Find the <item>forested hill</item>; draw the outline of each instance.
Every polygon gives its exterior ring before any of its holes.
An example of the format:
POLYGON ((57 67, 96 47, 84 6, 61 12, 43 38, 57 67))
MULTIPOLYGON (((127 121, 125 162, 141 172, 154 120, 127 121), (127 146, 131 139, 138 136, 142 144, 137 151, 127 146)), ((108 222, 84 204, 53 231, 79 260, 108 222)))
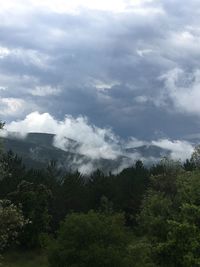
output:
POLYGON ((104 170, 104 172, 115 171, 119 170, 121 165, 128 166, 133 164, 133 155, 137 155, 137 158, 146 159, 146 161, 152 163, 152 160, 160 159, 164 156, 169 156, 170 151, 161 148, 153 145, 147 146, 144 145, 139 147, 133 148, 135 147, 122 150, 121 156, 117 156, 115 160, 105 159, 106 158, 93 159, 87 156, 80 153, 79 148, 81 144, 74 140, 66 138, 66 145, 63 149, 59 148, 54 145, 54 139, 55 135, 51 134, 43 133, 29 133, 25 138, 20 138, 19 133, 10 133, 7 137, 3 137, 4 149, 7 151, 11 150, 15 153, 22 157, 23 161, 27 167, 42 168, 48 164, 52 160, 57 162, 57 166, 65 170, 74 170, 78 169, 81 171, 86 172, 91 170, 100 169, 104 170))
POLYGON ((31 167, 43 168, 49 161, 54 160, 58 161, 61 164, 66 165, 66 169, 72 166, 68 166, 70 161, 72 163, 75 158, 83 160, 88 160, 84 156, 76 153, 73 153, 72 150, 65 151, 61 149, 55 147, 53 144, 54 134, 38 133, 30 133, 25 137, 20 139, 18 134, 12 134, 7 136, 3 138, 3 142, 4 148, 7 151, 11 150, 22 158, 26 166, 31 167))
MULTIPOLYGON (((74 266, 93 267, 159 267, 195 267, 200 266, 200 229, 199 225, 200 217, 200 147, 196 147, 191 158, 182 164, 165 158, 151 167, 145 166, 142 161, 138 160, 130 167, 124 169, 117 174, 106 174, 99 170, 85 176, 79 172, 62 172, 56 168, 56 164, 51 164, 47 167, 38 169, 34 168, 28 170, 24 165, 22 159, 11 151, 4 153, 0 151, 0 252, 4 257, 0 261, 4 266, 33 266, 56 267, 74 266), (39 256, 35 251, 42 253, 44 261, 30 265, 28 263, 16 265, 16 260, 12 260, 11 250, 18 255, 25 251, 34 253, 33 260, 39 256)), ((43 159, 64 153, 72 154, 79 144, 72 140, 68 140, 68 151, 61 150, 53 146, 54 135, 33 133, 22 139, 13 136, 4 138, 4 146, 8 149, 14 149, 26 157, 27 153, 33 154, 38 161, 39 156, 43 159)), ((140 147, 141 150, 148 151, 146 147, 140 147)), ((85 158, 82 154, 77 156, 85 158)))

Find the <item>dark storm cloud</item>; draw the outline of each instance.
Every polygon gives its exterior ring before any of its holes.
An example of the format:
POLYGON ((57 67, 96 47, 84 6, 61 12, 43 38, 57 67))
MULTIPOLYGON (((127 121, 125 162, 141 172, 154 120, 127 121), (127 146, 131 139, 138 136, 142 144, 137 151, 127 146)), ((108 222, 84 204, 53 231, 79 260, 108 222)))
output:
MULTIPOLYGON (((90 121, 100 127, 108 126, 113 128, 119 135, 141 137, 145 139, 149 139, 155 136, 169 136, 175 138, 188 134, 199 131, 200 127, 196 122, 200 112, 197 108, 192 112, 183 108, 184 99, 181 98, 185 87, 171 87, 171 71, 178 68, 192 75, 199 68, 200 50, 200 34, 198 18, 200 4, 194 0, 189 3, 185 1, 153 1, 145 6, 149 8, 160 8, 162 12, 155 13, 150 11, 146 14, 133 10, 127 13, 117 13, 98 11, 84 10, 77 15, 66 13, 58 13, 37 9, 21 14, 15 14, 9 23, 5 17, 0 26, 0 84, 0 99, 5 102, 1 107, 1 117, 9 121, 14 117, 21 118, 33 111, 47 112, 62 120, 66 113, 75 116, 83 115, 88 117, 90 121), (15 107, 16 113, 8 112, 10 98, 19 102, 15 107), (176 91, 176 95, 172 94, 172 90, 176 91), (5 105, 7 105, 7 112, 5 112, 5 105)), ((194 97, 196 93, 194 86, 198 86, 198 81, 192 85, 194 97)), ((173 86, 177 85, 177 79, 173 78, 173 86)))

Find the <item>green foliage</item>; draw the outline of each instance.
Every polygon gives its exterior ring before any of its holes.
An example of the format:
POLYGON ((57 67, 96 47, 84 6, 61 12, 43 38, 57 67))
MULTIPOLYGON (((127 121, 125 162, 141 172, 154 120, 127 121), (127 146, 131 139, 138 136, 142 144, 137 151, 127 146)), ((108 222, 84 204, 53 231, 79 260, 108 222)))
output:
MULTIPOLYGON (((141 161, 137 161, 132 167, 124 169, 121 173, 105 175, 102 171, 98 170, 86 178, 78 172, 70 173, 59 171, 54 161, 50 162, 47 168, 27 170, 19 157, 10 151, 6 153, 0 152, 0 198, 10 199, 12 203, 4 200, 0 202, 0 250, 7 249, 16 239, 20 240, 25 248, 39 247, 41 243, 48 244, 48 256, 51 267, 101 267, 105 266, 116 267, 200 267, 200 168, 200 148, 197 147, 191 159, 186 161, 182 166, 180 162, 175 162, 169 159, 165 158, 159 163, 150 168, 146 168, 141 161), (58 226, 63 219, 63 221, 56 237, 58 226)), ((18 266, 35 266, 29 261, 19 261, 18 266)))
POLYGON ((196 166, 195 168, 195 164, 192 160, 191 158, 190 160, 188 159, 187 158, 183 165, 184 169, 187 171, 191 171, 195 170, 196 166))
POLYGON ((88 191, 89 200, 89 204, 91 209, 99 210, 102 204, 102 197, 106 197, 111 204, 114 211, 121 211, 125 212, 127 223, 132 226, 135 222, 136 215, 139 211, 142 200, 149 183, 150 174, 147 168, 146 169, 141 161, 137 161, 133 167, 125 169, 117 175, 112 175, 106 176, 99 170, 93 173, 90 178, 87 185, 88 191))
POLYGON ((30 220, 32 224, 28 224, 25 226, 23 234, 21 236, 21 243, 27 247, 33 247, 39 245, 39 238, 40 234, 49 230, 50 216, 48 210, 48 206, 50 196, 51 198, 51 193, 45 186, 41 184, 37 185, 26 181, 22 181, 18 186, 16 191, 9 195, 12 200, 16 203, 21 203, 23 213, 26 219, 30 220))
POLYGON ((79 172, 75 172, 75 173, 68 174, 64 176, 62 186, 62 194, 63 200, 65 207, 65 214, 71 210, 76 211, 83 211, 84 209, 84 204, 86 204, 86 197, 85 184, 84 180, 82 176, 79 172))
POLYGON ((145 234, 152 247, 152 257, 154 261, 158 266, 169 267, 188 267, 192 266, 195 267, 200 266, 200 227, 199 223, 200 219, 200 174, 198 171, 194 172, 186 172, 181 171, 177 172, 172 172, 164 173, 152 179, 152 186, 149 190, 143 204, 143 208, 139 217, 140 228, 143 234, 145 234))
POLYGON ((152 258, 152 249, 151 245, 147 239, 143 238, 137 239, 139 238, 135 238, 132 243, 129 247, 129 253, 134 263, 133 266, 136 267, 156 267, 155 263, 153 263, 152 258))
POLYGON ((126 214, 127 221, 129 225, 135 225, 136 223, 136 216, 137 214, 140 210, 141 203, 150 181, 150 174, 147 168, 146 169, 141 161, 137 161, 133 167, 131 168, 124 169, 117 177, 115 181, 115 185, 116 189, 115 197, 113 201, 115 207, 117 207, 117 210, 123 210, 126 214))
POLYGON ((195 149, 191 157, 191 162, 196 168, 200 168, 200 145, 198 145, 195 149))
POLYGON ((74 213, 66 217, 66 220, 62 223, 59 231, 57 240, 53 242, 49 254, 49 258, 50 266, 55 267, 66 267, 64 266, 73 267, 88 267, 86 266, 95 267, 109 267, 113 266, 118 267, 122 267, 131 266, 128 250, 129 239, 128 237, 127 230, 124 225, 124 219, 121 214, 107 215, 91 211, 86 214, 76 214, 74 213))
POLYGON ((16 206, 13 204, 8 200, 0 200, 0 250, 1 252, 10 246, 15 242, 16 242, 19 235, 19 233, 23 228, 24 226, 28 224, 28 221, 24 219, 21 209, 16 206))
POLYGON ((89 204, 91 209, 93 209, 98 210, 101 205, 101 198, 104 196, 108 198, 108 199, 112 199, 112 198, 115 193, 112 187, 112 176, 105 176, 103 172, 99 170, 97 170, 91 174, 87 185, 89 198, 89 204))
POLYGON ((100 211, 106 214, 110 214, 113 213, 113 203, 110 201, 109 201, 107 197, 103 196, 102 195, 100 207, 100 211))
POLYGON ((47 267, 48 265, 46 254, 39 250, 27 251, 14 250, 16 251, 10 251, 7 253, 3 254, 3 262, 2 266, 5 267, 47 267))
POLYGON ((21 158, 20 158, 15 154, 11 151, 9 151, 7 152, 2 154, 0 161, 1 166, 2 165, 4 173, 2 178, 0 181, 0 196, 1 198, 5 198, 7 195, 9 193, 15 190, 16 189, 18 184, 24 179, 25 173, 25 167, 23 163, 21 158))

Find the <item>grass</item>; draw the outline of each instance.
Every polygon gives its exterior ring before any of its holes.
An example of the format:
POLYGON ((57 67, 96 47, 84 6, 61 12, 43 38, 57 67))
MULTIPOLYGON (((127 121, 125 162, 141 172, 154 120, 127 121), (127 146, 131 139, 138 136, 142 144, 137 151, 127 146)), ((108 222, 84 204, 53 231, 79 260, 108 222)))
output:
POLYGON ((3 267, 48 267, 47 258, 45 254, 39 251, 28 251, 22 252, 16 251, 14 252, 10 252, 6 254, 2 257, 4 257, 2 264, 3 267))

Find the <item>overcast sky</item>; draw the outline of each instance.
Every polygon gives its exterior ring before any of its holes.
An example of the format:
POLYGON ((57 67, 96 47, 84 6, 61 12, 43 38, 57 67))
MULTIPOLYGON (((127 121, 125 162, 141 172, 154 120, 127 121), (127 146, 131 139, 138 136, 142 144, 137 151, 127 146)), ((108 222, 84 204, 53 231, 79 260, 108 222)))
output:
POLYGON ((48 131, 48 124, 45 118, 50 118, 55 121, 55 125, 67 122, 70 127, 81 121, 87 127, 94 129, 105 130, 120 138, 136 138, 142 140, 179 140, 200 134, 200 0, 192 0, 72 0, 0 0, 0 118, 6 121, 12 130, 20 129, 23 123, 29 121, 30 128, 24 127, 33 131, 48 131), (43 123, 42 128, 38 127, 38 120, 43 123))

